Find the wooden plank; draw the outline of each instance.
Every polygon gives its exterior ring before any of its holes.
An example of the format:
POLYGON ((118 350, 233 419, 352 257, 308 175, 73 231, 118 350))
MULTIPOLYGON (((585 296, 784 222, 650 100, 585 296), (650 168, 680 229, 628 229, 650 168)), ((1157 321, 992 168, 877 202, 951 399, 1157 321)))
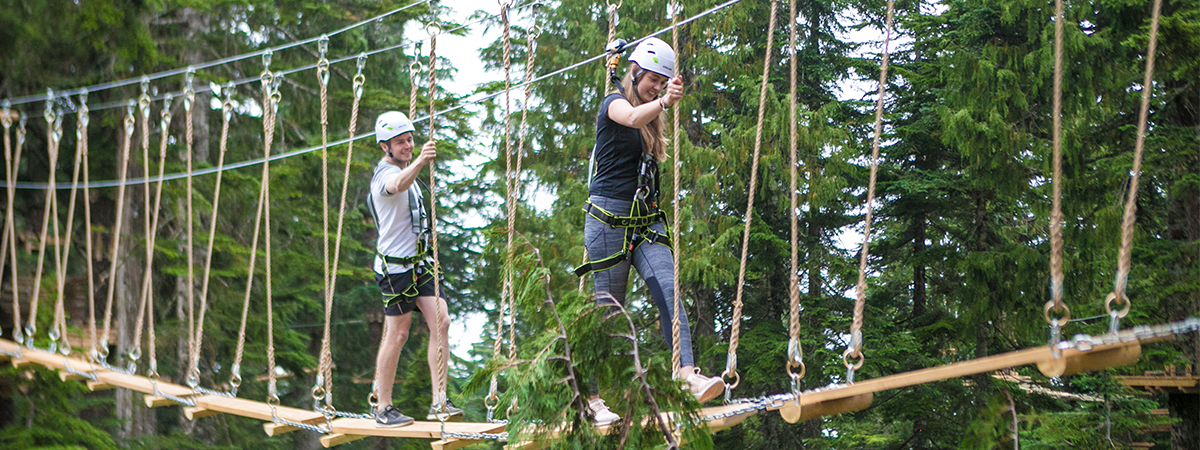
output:
MULTIPOLYGON (((393 428, 379 428, 373 419, 343 418, 332 421, 332 433, 336 434, 431 439, 441 439, 442 422, 417 421, 405 426, 393 428)), ((504 425, 487 423, 446 422, 445 430, 458 433, 493 433, 504 429, 504 425)))
POLYGON ((323 447, 328 448, 357 440, 366 438, 368 436, 360 435, 332 434, 328 434, 320 437, 320 441, 323 447))
POLYGON ((162 397, 151 395, 144 395, 143 398, 145 405, 149 408, 153 408, 176 405, 177 404, 175 401, 162 397))
POLYGON ((101 381, 92 380, 87 382, 88 390, 94 391, 107 390, 116 388, 116 386, 111 384, 106 383, 101 381))
POLYGON ((273 423, 275 416, 289 421, 313 425, 324 422, 324 416, 320 413, 291 407, 277 406, 273 417, 270 406, 265 403, 252 400, 215 395, 204 395, 196 398, 196 407, 218 412, 246 417, 273 423))
MULTIPOLYGON (((898 374, 858 382, 852 385, 817 392, 802 394, 802 404, 815 404, 820 402, 844 399, 860 395, 967 376, 1020 366, 1034 364, 1055 359, 1047 345, 1034 348, 1027 349, 898 374)), ((1140 344, 1136 341, 1105 345, 1095 345, 1091 352, 1120 348, 1140 344)), ((1062 351, 1061 358, 1074 358, 1086 353, 1073 348, 1062 351)), ((770 406, 769 410, 801 407, 790 401, 783 404, 770 406)))
MULTIPOLYGON (((149 379, 141 376, 112 371, 104 371, 102 372, 97 372, 97 381, 113 386, 132 390, 153 396, 155 393, 154 386, 149 379)), ((159 392, 165 394, 178 397, 188 397, 194 394, 190 388, 172 383, 157 380, 156 384, 159 392)))
POLYGON ((184 409, 185 417, 190 420, 194 420, 205 417, 221 414, 219 411, 215 411, 199 407, 185 407, 184 409))
MULTIPOLYGON (((452 450, 461 448, 478 443, 486 441, 487 440, 475 439, 443 438, 430 444, 433 450, 452 450)), ((507 424, 491 424, 495 427, 488 431, 484 431, 481 433, 496 434, 502 433, 507 428, 507 424)))

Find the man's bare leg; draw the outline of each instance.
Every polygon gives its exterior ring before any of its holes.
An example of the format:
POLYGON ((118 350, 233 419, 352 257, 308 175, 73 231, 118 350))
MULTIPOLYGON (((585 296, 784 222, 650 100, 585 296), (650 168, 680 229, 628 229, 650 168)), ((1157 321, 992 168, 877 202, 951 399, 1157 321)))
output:
POLYGON ((442 401, 446 386, 448 375, 447 365, 451 356, 448 341, 448 335, 450 320, 447 305, 444 299, 437 299, 431 296, 421 296, 416 299, 417 305, 425 316, 430 335, 428 346, 428 363, 430 370, 432 403, 436 404, 442 401), (440 336, 440 342, 444 360, 443 364, 442 377, 438 378, 439 365, 438 360, 438 340, 436 336, 440 336), (439 307, 440 302, 440 320, 436 320, 434 316, 439 307), (440 321, 440 333, 435 327, 440 321))
POLYGON ((377 357, 375 385, 379 402, 378 412, 392 404, 392 392, 399 355, 408 337, 412 319, 412 313, 396 316, 385 316, 385 327, 384 334, 377 357))

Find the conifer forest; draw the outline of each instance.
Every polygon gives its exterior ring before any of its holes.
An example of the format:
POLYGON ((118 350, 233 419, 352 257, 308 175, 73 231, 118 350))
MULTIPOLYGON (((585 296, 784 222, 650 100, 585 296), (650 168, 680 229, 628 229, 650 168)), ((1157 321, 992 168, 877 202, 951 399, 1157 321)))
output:
POLYGON ((392 404, 421 422, 432 402, 429 359, 449 360, 449 397, 472 423, 495 425, 470 448, 657 449, 1200 449, 1200 0, 1059 0, 1003 0, 395 0, 0 0, 0 97, 5 137, 5 202, 0 305, 0 449, 319 449, 426 449, 438 438, 436 419, 429 438, 334 436, 335 415, 294 428, 270 417, 278 408, 366 414, 385 319, 372 265, 379 233, 368 198, 371 176, 384 154, 374 137, 376 117, 394 109, 414 118, 416 144, 437 140, 437 163, 418 175, 431 189, 440 292, 448 301, 454 352, 431 355, 425 321, 416 317, 399 359, 392 404), (662 117, 668 157, 661 164, 661 207, 668 229, 677 232, 677 295, 689 321, 696 368, 727 383, 727 395, 700 405, 672 376, 673 352, 646 282, 632 274, 623 308, 598 308, 589 283, 572 272, 591 256, 584 251, 585 205, 600 102, 612 88, 605 45, 618 38, 630 43, 657 32, 675 48, 685 93, 662 117), (785 420, 792 398, 934 368, 1034 349, 1063 358, 1114 343, 1116 329, 1142 341, 1127 360, 1094 357, 1095 369, 1053 376, 1031 363, 877 388, 865 406, 785 420), (189 386, 273 406, 260 418, 188 407, 189 386), (151 393, 104 385, 93 371, 52 365, 68 357, 158 381, 151 393), (583 410, 592 385, 622 421, 597 428, 583 410), (711 415, 725 405, 746 405, 730 418, 711 415), (41 350, 61 354, 44 364, 29 360, 41 350), (159 391, 178 384, 188 391, 181 399, 159 391))

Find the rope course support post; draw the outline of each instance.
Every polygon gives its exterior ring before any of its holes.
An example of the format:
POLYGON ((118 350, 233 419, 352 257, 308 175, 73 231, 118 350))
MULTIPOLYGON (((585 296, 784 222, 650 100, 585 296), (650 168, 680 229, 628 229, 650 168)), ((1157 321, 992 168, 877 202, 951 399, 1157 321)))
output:
MULTIPOLYGON (((53 220, 57 231, 57 220, 52 213, 56 208, 56 183, 57 149, 54 145, 55 140, 53 137, 55 116, 53 100, 54 96, 52 89, 47 89, 47 99, 43 116, 47 126, 47 142, 49 158, 49 171, 44 212, 38 250, 38 258, 30 304, 29 317, 25 329, 26 347, 35 348, 34 340, 37 329, 37 319, 40 294, 41 278, 43 273, 47 236, 49 232, 49 224, 53 220)), ((51 330, 51 346, 55 345, 57 341, 56 330, 51 330)), ((54 240, 57 246, 57 232, 54 240)), ((57 248, 54 255, 58 257, 57 248)))
POLYGON ((749 238, 753 213, 765 110, 767 87, 773 47, 773 38, 777 16, 777 0, 770 0, 771 8, 761 82, 758 112, 746 213, 744 220, 744 228, 736 294, 733 311, 732 326, 727 356, 726 369, 721 373, 722 380, 732 377, 733 383, 726 381, 725 402, 729 403, 731 399, 731 392, 740 382, 740 376, 737 371, 737 352, 743 303, 742 299, 744 290, 746 265, 748 254, 749 238))
POLYGON ((797 134, 797 85, 796 80, 797 66, 797 27, 795 18, 797 14, 796 0, 790 0, 789 5, 790 16, 789 37, 789 112, 789 123, 790 137, 789 142, 790 164, 790 208, 789 212, 790 230, 789 315, 789 339, 787 349, 788 360, 785 369, 791 381, 791 391, 798 400, 801 389, 801 382, 805 375, 806 371, 800 339, 800 320, 798 260, 798 177, 797 134))
MULTIPOLYGON (((671 231, 673 262, 673 295, 674 301, 672 319, 672 377, 680 377, 681 366, 680 319, 681 312, 680 253, 680 238, 679 240, 681 191, 680 184, 680 171, 682 167, 680 156, 680 108, 675 108, 673 112, 672 138, 673 148, 672 166, 673 182, 673 219, 671 231)), ((676 52, 677 63, 676 67, 677 73, 681 72, 682 50, 679 46, 678 19, 682 12, 682 7, 677 0, 672 0, 667 6, 672 19, 672 47, 676 52)))
POLYGON ((862 328, 866 297, 866 273, 869 256, 869 245, 873 220, 873 210, 878 168, 878 163, 882 132, 882 116, 887 85, 889 62, 889 47, 894 18, 894 0, 888 0, 885 27, 885 36, 882 54, 875 112, 874 129, 864 226, 864 235, 859 257, 858 279, 856 285, 856 300, 854 305, 851 329, 851 343, 841 357, 847 370, 847 382, 853 384, 856 370, 861 368, 865 361, 865 356, 862 351, 863 343, 862 328))
POLYGON ((117 265, 115 259, 119 253, 125 205, 126 181, 128 174, 128 167, 130 156, 130 152, 135 126, 135 116, 136 102, 131 100, 127 103, 124 123, 121 156, 119 160, 119 178, 120 182, 117 187, 116 218, 112 233, 113 237, 113 246, 109 257, 113 259, 110 264, 105 313, 103 323, 103 331, 98 352, 94 357, 103 364, 107 365, 106 360, 109 354, 109 342, 113 305, 115 294, 117 265))
POLYGON ((1131 310, 1131 301, 1127 296, 1126 291, 1131 265, 1132 242, 1135 223, 1137 204, 1136 200, 1139 184, 1143 151, 1146 136, 1149 102, 1153 84, 1153 75, 1156 56, 1158 31, 1162 4, 1162 0, 1155 0, 1153 6, 1146 62, 1142 87, 1140 109, 1133 164, 1131 170, 1130 186, 1125 204, 1122 224, 1121 245, 1119 249, 1118 267, 1114 283, 1114 289, 1105 300, 1105 308, 1110 320, 1110 333, 1116 333, 1120 327, 1120 322, 1131 310), (1114 310, 1114 305, 1122 308, 1114 310))

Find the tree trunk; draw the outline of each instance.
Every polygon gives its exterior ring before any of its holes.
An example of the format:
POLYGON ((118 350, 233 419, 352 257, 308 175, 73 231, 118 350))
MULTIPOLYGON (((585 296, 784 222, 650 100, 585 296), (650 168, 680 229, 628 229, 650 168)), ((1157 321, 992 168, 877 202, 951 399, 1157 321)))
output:
MULTIPOLYGON (((913 275, 912 314, 913 318, 919 321, 921 317, 925 315, 927 308, 926 279, 926 268, 922 258, 926 248, 926 218, 924 213, 920 211, 914 219, 914 225, 912 265, 913 275)), ((914 326, 920 326, 920 323, 914 323, 914 326)))

